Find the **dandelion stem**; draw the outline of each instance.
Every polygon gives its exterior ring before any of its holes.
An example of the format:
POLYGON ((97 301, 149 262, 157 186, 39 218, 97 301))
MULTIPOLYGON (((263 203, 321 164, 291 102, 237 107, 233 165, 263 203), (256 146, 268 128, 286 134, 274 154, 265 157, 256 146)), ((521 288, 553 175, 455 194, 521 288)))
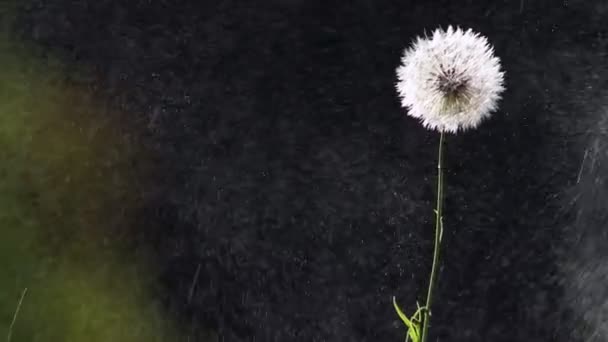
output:
POLYGON ((433 261, 432 266, 428 289, 424 314, 421 342, 426 342, 428 332, 428 328, 431 314, 432 294, 439 264, 439 255, 443 229, 442 209, 443 195, 443 173, 442 164, 444 136, 444 132, 441 131, 438 152, 438 161, 437 194, 435 214, 436 214, 435 236, 434 245, 433 261))

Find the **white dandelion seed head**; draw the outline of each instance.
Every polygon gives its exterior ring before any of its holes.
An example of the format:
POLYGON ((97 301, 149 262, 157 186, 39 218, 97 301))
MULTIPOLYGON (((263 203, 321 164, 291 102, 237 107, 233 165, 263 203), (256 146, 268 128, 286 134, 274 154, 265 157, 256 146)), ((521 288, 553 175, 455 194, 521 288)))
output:
POLYGON ((403 107, 407 109, 410 116, 420 119, 425 127, 442 132, 456 132, 476 127, 496 109, 503 90, 504 74, 501 70, 499 58, 494 56, 494 51, 485 37, 481 36, 470 29, 466 31, 449 26, 447 30, 436 29, 431 37, 418 37, 411 47, 406 49, 397 70, 397 90, 403 107))

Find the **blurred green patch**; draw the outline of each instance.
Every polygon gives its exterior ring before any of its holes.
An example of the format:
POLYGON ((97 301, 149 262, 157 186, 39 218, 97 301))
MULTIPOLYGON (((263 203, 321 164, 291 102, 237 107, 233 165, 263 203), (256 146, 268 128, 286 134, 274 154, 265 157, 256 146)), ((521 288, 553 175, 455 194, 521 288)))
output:
POLYGON ((94 92, 81 85, 70 84, 63 75, 61 63, 38 52, 35 58, 32 51, 13 41, 5 31, 0 36, 0 166, 0 337, 6 336, 23 289, 28 289, 12 332, 12 341, 171 341, 177 338, 171 323, 151 301, 146 290, 148 282, 144 260, 128 249, 138 191, 138 173, 132 166, 144 157, 134 141, 133 133, 121 119, 121 114, 95 99, 94 92))

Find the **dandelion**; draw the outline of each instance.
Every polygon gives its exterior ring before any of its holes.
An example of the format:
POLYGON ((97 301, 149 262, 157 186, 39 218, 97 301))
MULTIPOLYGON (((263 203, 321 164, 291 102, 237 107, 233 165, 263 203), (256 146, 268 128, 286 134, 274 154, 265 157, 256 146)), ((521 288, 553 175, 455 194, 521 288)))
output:
POLYGON ((476 127, 497 108, 497 103, 503 90, 503 80, 504 74, 500 69, 500 62, 486 38, 481 36, 470 29, 466 31, 449 26, 447 31, 440 29, 435 30, 430 39, 418 37, 416 42, 406 50, 401 60, 402 64, 397 69, 397 89, 403 107, 407 108, 409 116, 420 119, 425 127, 442 132, 454 132, 476 127))
POLYGON ((425 342, 428 336, 433 290, 439 263, 440 248, 443 232, 443 219, 442 214, 443 192, 442 151, 445 133, 455 133, 469 129, 475 128, 497 108, 497 103, 504 89, 504 75, 500 67, 500 62, 486 38, 481 36, 470 29, 466 31, 450 26, 446 31, 439 29, 435 30, 430 39, 418 37, 416 42, 406 50, 397 71, 397 89, 403 107, 407 109, 409 115, 420 120, 426 128, 440 132, 438 155, 438 172, 435 217, 435 240, 431 272, 425 306, 419 306, 410 319, 401 311, 393 296, 393 304, 397 313, 408 329, 405 341, 425 342))

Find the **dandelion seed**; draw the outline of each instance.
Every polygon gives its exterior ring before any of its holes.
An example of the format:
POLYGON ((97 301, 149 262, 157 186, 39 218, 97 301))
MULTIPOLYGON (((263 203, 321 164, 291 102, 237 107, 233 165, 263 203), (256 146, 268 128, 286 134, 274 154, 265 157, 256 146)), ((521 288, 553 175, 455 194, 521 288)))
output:
POLYGON ((495 57, 493 49, 485 37, 481 36, 470 29, 466 31, 449 26, 447 30, 437 29, 430 37, 418 37, 411 47, 406 49, 397 70, 397 90, 403 107, 408 109, 408 114, 420 120, 425 127, 442 132, 456 132, 476 127, 496 109, 503 90, 504 74, 501 70, 499 58, 495 57))

